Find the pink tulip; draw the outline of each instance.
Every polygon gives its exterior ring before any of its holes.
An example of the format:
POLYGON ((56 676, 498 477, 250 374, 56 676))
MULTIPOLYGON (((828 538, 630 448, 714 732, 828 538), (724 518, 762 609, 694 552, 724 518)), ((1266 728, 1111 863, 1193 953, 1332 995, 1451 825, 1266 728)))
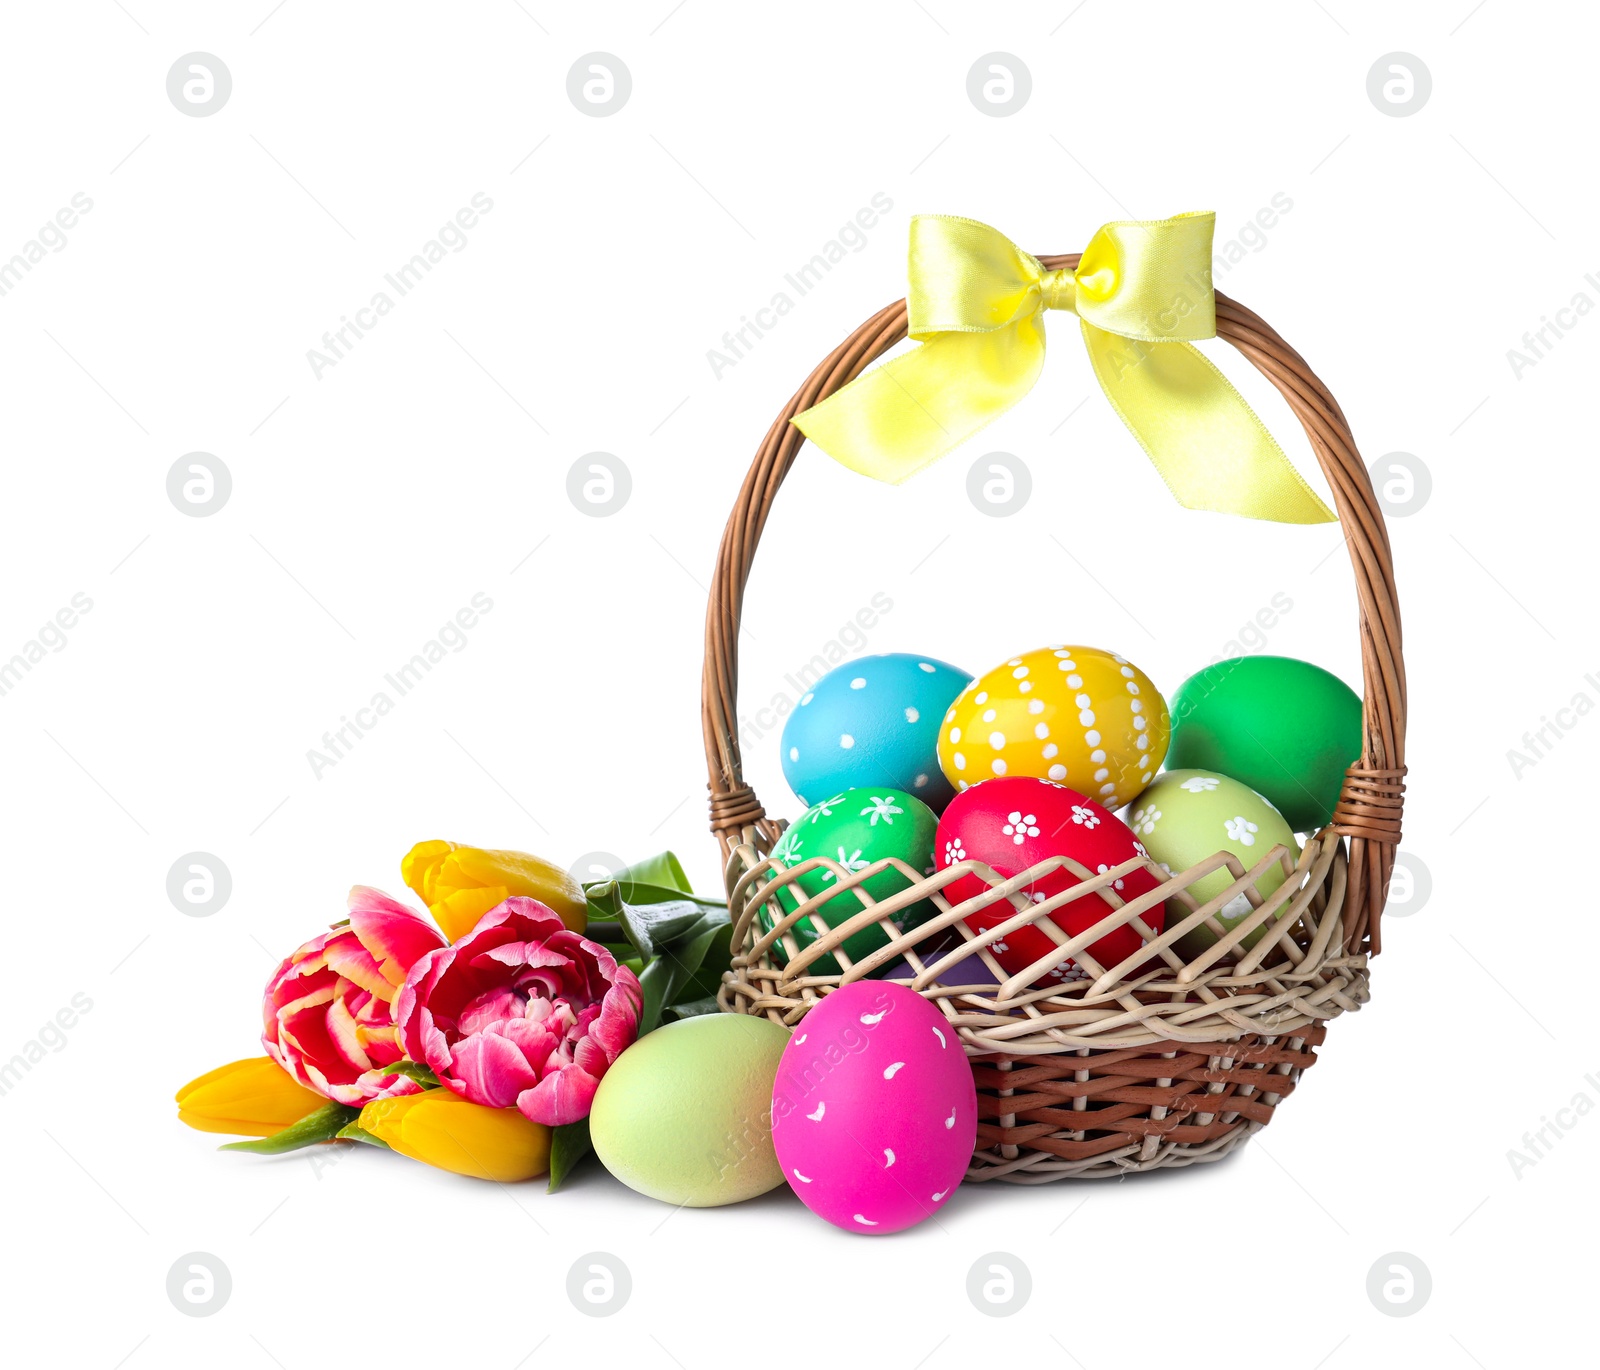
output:
POLYGON ((349 894, 349 922, 307 942, 281 965, 267 986, 263 1004, 265 1050, 297 1081, 340 1103, 351 1105, 418 1092, 421 1084, 388 1068, 405 1058, 394 1023, 393 1001, 407 973, 421 956, 444 945, 440 933, 416 914, 375 889, 356 887, 349 894))
POLYGON ((413 966, 396 1002, 396 1020, 407 1055, 428 1065, 444 1085, 472 1102, 493 1107, 517 1107, 528 1119, 552 1127, 586 1118, 602 1075, 637 1036, 643 996, 636 976, 601 946, 566 928, 557 914, 532 898, 510 897, 486 914, 467 935, 449 947, 430 952, 413 966))

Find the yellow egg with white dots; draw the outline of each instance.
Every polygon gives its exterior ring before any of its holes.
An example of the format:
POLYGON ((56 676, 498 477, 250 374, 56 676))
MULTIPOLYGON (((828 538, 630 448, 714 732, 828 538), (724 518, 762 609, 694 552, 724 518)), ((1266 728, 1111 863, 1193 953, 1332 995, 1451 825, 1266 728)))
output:
POLYGON ((1030 776, 1063 784, 1114 810, 1129 802, 1154 779, 1168 748, 1170 721, 1166 702, 1147 676, 1123 656, 1085 646, 1053 646, 1022 654, 971 681, 947 712, 940 729, 938 756, 943 775, 960 791, 998 775, 1030 776))

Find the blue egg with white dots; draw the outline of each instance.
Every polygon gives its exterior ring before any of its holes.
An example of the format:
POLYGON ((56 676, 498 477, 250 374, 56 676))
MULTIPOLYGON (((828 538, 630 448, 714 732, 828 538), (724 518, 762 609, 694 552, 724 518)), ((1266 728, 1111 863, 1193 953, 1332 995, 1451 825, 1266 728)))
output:
POLYGON ((816 681, 788 717, 782 735, 782 763, 785 779, 807 807, 849 789, 887 785, 915 796, 938 813, 954 794, 938 763, 938 733, 945 713, 973 677, 968 672, 936 658, 903 653, 866 656, 840 665, 816 681))

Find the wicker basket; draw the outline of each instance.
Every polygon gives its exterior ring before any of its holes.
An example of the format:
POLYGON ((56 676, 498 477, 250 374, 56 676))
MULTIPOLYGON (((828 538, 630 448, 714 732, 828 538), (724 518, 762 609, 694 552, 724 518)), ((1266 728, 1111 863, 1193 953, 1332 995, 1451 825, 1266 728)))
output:
MULTIPOLYGON (((1307 839, 1291 877, 1263 898, 1256 882, 1290 854, 1278 846, 1248 870, 1222 852, 1175 876, 1151 864, 1161 888, 1126 904, 1111 886, 1138 861, 1096 875, 1059 856, 1007 881, 971 860, 927 877, 893 861, 850 873, 821 858, 787 869, 768 855, 785 824, 769 818, 742 776, 736 719, 737 644, 745 585, 767 514, 804 439, 789 419, 849 382, 907 335, 904 300, 876 313, 821 363, 778 416, 742 484, 722 539, 708 609, 702 708, 713 825, 726 861, 735 954, 718 999, 725 1010, 764 1015, 791 1026, 834 987, 886 969, 943 1009, 973 1061, 980 1125, 969 1179, 1038 1183, 1067 1177, 1103 1177, 1219 1159, 1264 1125, 1315 1059, 1330 1020, 1368 999, 1368 957, 1380 950, 1379 925, 1400 833, 1405 707, 1401 636, 1387 532, 1366 470, 1338 404, 1295 351, 1255 314, 1218 293, 1216 330, 1277 386, 1302 423, 1332 490, 1356 574, 1364 675, 1364 742, 1328 827, 1307 839), (987 948, 1024 923, 1036 923, 1085 974, 1039 988, 1002 970, 987 948), (1141 933, 1147 953, 1114 967, 1099 966, 1085 949, 1124 923, 1141 933), (1071 939, 1050 918, 1059 908, 1097 893, 1117 911, 1071 939), (835 877, 826 894, 783 909, 776 892, 821 864, 835 877), (1036 905, 1019 891, 1065 865, 1082 878, 1072 888, 1036 905), (859 887, 891 863, 913 881, 909 889, 876 904, 859 887), (888 946, 853 964, 840 944, 874 922, 889 936, 888 946), (1219 940, 1188 963, 1172 947, 1184 933, 1207 920, 1219 940), (975 935, 960 920, 1003 900, 1014 907, 1013 920, 975 935), (984 895, 953 906, 941 891, 969 870, 991 887, 984 895), (939 912, 905 933, 889 921, 898 910, 929 897, 939 912), (1200 905, 1188 889, 1224 865, 1235 879, 1221 894, 1200 905), (1213 916, 1241 892, 1255 909, 1228 933, 1213 916), (1140 916, 1163 899, 1169 927, 1157 937, 1140 916), (803 951, 790 930, 803 918, 818 935, 803 951), (831 953, 842 973, 814 974, 814 962, 831 953), (764 934, 757 915, 766 904, 773 928, 764 934), (1243 939, 1260 926, 1268 929, 1252 949, 1243 939), (826 904, 834 929, 811 917, 826 904)), ((1047 268, 1076 267, 1077 255, 1040 258, 1047 268)))

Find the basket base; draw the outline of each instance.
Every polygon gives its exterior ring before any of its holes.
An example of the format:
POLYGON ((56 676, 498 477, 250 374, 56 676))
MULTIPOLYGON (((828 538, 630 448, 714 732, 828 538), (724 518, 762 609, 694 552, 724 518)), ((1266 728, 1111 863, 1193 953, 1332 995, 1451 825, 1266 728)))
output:
POLYGON ((1068 1179, 1116 1179, 1163 1169, 1177 1169, 1228 1158, 1265 1124, 1250 1123, 1237 1127, 1215 1142, 1199 1145, 1173 1144, 1159 1148, 1155 1157, 1140 1160, 1141 1146, 1135 1145, 1086 1161, 1069 1162, 1029 1152, 1007 1159, 992 1151, 979 1151, 964 1178, 965 1182, 998 1182, 1033 1185, 1068 1179))
POLYGON ((1141 1048, 1028 1056, 980 1056, 973 1059, 979 1110, 977 1147, 965 1180, 1039 1184, 1061 1179, 1108 1178, 1223 1159, 1269 1122, 1278 1103, 1294 1089, 1303 1071, 1313 1064, 1327 1029, 1316 1023, 1290 1039, 1251 1035, 1232 1043, 1187 1044, 1168 1041, 1141 1048))

